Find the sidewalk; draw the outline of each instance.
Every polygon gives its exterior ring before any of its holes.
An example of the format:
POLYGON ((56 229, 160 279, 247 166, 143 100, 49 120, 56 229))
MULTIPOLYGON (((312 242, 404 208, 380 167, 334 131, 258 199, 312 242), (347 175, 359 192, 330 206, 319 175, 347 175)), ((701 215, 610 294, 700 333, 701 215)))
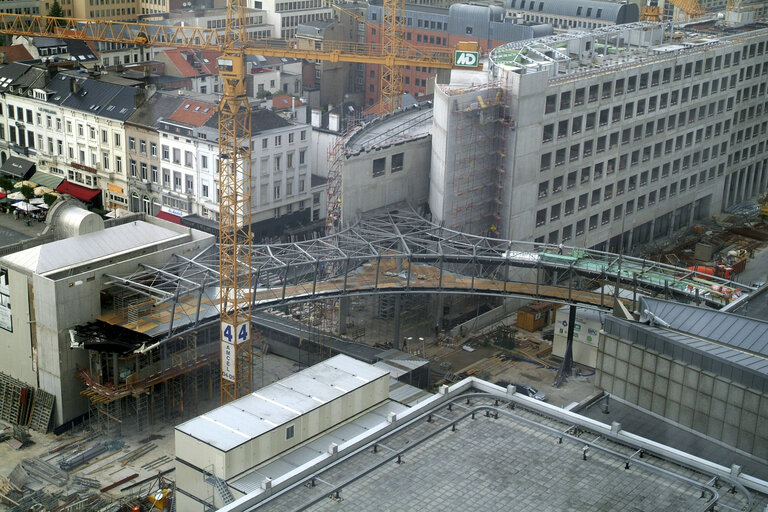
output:
POLYGON ((42 233, 46 226, 46 222, 39 222, 31 220, 28 227, 25 219, 16 220, 12 214, 0 213, 0 247, 16 243, 20 241, 34 237, 42 233))

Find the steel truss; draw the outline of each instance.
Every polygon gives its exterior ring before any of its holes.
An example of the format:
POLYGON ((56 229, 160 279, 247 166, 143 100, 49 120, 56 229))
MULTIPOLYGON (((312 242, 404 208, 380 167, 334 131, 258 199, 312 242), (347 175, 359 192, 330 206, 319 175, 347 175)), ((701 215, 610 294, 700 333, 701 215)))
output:
MULTIPOLYGON (((561 249, 555 246, 477 236, 450 230, 430 222, 413 211, 398 211, 361 220, 351 227, 329 237, 288 244, 256 245, 251 246, 251 309, 255 311, 281 305, 351 295, 390 293, 436 293, 523 297, 604 310, 612 310, 620 290, 625 307, 633 311, 640 295, 660 296, 727 309, 745 298, 754 289, 741 284, 653 261, 616 254, 570 247, 561 249)), ((159 303, 170 301, 174 307, 185 297, 187 309, 168 329, 167 339, 216 319, 216 311, 209 309, 189 311, 189 296, 197 293, 199 306, 207 300, 218 301, 219 264, 217 247, 211 246, 191 259, 176 255, 161 268, 143 264, 133 274, 121 276, 110 275, 108 283, 148 297, 159 303)))

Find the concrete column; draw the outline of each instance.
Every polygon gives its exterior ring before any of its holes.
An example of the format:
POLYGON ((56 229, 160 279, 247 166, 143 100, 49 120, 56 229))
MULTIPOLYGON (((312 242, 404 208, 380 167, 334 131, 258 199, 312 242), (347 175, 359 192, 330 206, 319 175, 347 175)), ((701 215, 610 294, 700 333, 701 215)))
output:
POLYGON ((556 387, 560 387, 567 377, 571 376, 573 363, 573 342, 574 330, 576 319, 576 308, 574 304, 569 307, 569 315, 567 335, 566 348, 562 363, 557 376, 556 387))
POLYGON ((649 243, 653 242, 654 240, 655 224, 656 220, 655 218, 650 221, 649 234, 649 243))
POLYGON ((698 200, 691 203, 691 206, 689 214, 688 223, 689 226, 692 226, 695 220, 695 212, 697 208, 696 203, 702 200, 698 200))
POLYGON ((670 219, 667 233, 669 237, 670 236, 672 235, 674 231, 675 221, 677 209, 673 209, 669 214, 670 219))
POLYGON ((396 294, 395 297, 394 320, 393 325, 393 346, 398 350, 402 350, 402 342, 400 334, 400 325, 401 303, 401 294, 396 294))
POLYGON ((744 199, 745 175, 744 169, 741 169, 738 173, 736 201, 738 203, 742 202, 744 199))
POLYGON ((347 320, 349 315, 349 311, 350 299, 347 297, 343 297, 339 299, 338 326, 338 331, 340 335, 346 334, 347 330, 347 320))

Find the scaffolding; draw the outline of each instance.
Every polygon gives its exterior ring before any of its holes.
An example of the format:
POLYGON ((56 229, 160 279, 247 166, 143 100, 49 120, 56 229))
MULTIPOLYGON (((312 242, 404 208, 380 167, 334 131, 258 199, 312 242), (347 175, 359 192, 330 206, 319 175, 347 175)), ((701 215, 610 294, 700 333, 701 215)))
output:
POLYGON ((210 400, 215 396, 218 366, 218 347, 215 336, 218 332, 217 326, 209 326, 166 341, 152 350, 127 353, 120 355, 114 352, 89 350, 89 369, 81 368, 78 375, 87 388, 81 393, 90 400, 91 417, 96 428, 110 435, 117 435, 131 431, 141 432, 147 430, 154 424, 198 414, 201 400, 210 400))
POLYGON ((496 229, 501 193, 499 188, 502 182, 499 174, 503 169, 504 137, 499 137, 499 120, 504 118, 505 114, 502 101, 503 89, 494 85, 463 91, 453 99, 453 118, 455 122, 452 138, 449 132, 448 139, 453 142, 453 156, 450 188, 446 183, 446 190, 450 190, 452 195, 450 213, 450 218, 456 219, 453 229, 474 233, 493 234, 496 229))

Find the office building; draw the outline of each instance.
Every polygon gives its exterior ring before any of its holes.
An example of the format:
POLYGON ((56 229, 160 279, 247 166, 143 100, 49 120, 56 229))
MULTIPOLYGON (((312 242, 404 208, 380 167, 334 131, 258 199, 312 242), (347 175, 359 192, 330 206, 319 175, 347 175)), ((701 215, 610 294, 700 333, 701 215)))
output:
POLYGON ((670 33, 664 24, 636 23, 507 44, 490 55, 490 80, 479 86, 481 74, 464 72, 465 81, 435 89, 430 205, 434 218, 452 228, 478 233, 496 232, 502 238, 569 244, 616 251, 650 242, 738 203, 764 195, 768 181, 765 139, 768 123, 765 119, 768 37, 764 31, 743 27, 737 37, 718 30, 713 24, 670 33))

